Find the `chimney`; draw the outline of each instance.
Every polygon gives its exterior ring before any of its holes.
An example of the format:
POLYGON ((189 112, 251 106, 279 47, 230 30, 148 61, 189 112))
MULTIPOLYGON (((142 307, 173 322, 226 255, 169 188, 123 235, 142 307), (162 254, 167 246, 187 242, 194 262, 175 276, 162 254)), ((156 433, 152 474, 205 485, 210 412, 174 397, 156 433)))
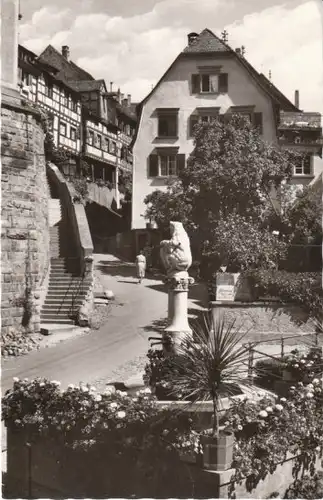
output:
POLYGON ((241 55, 241 48, 236 48, 235 51, 238 55, 241 55))
POLYGON ((127 96, 128 106, 132 105, 131 104, 131 94, 128 94, 127 96))
POLYGON ((299 108, 299 90, 295 90, 295 97, 294 99, 295 107, 299 108))
POLYGON ((63 46, 62 47, 62 54, 64 58, 68 61, 70 56, 70 51, 69 46, 65 45, 63 46))
POLYGON ((124 99, 124 93, 120 93, 120 103, 121 105, 124 99))
POLYGON ((198 35, 197 33, 193 32, 188 34, 188 45, 190 45, 197 39, 198 35))

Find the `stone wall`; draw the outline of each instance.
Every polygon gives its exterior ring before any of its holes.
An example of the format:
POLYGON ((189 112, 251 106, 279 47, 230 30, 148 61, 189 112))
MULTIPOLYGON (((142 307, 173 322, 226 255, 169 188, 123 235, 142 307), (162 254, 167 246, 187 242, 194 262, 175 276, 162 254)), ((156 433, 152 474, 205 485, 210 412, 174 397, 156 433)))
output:
POLYGON ((12 329, 18 329, 22 326, 26 326, 26 330, 32 333, 40 331, 40 306, 39 301, 49 264, 48 186, 46 176, 46 168, 44 154, 44 134, 39 115, 35 111, 20 105, 19 100, 17 104, 2 103, 1 114, 2 121, 1 140, 2 180, 1 186, 2 196, 2 208, 1 251, 2 271, 1 275, 2 299, 1 307, 2 325, 2 333, 7 333, 12 329), (31 318, 26 311, 26 304, 30 304, 31 318), (30 285, 30 293, 27 292, 30 285))

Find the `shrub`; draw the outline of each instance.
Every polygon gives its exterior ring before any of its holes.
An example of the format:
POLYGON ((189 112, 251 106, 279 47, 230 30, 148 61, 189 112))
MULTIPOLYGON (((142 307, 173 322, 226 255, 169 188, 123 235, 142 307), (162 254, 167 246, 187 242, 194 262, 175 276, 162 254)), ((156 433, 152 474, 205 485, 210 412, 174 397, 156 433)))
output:
POLYGON ((284 498, 289 499, 301 499, 299 498, 308 499, 323 499, 323 472, 319 471, 313 476, 308 475, 304 475, 301 479, 296 479, 294 483, 289 487, 285 494, 284 498))
POLYGON ((255 270, 246 273, 254 290, 256 291, 257 296, 268 296, 277 297, 284 302, 288 303, 292 302, 298 304, 307 313, 309 317, 320 319, 322 316, 322 299, 323 295, 321 283, 321 273, 295 273, 284 271, 255 270))
MULTIPOLYGON (((87 488, 82 495, 89 498, 124 497, 156 497, 156 492, 165 498, 172 496, 173 486, 178 476, 179 484, 183 475, 182 487, 189 488, 190 482, 183 465, 180 461, 178 452, 182 449, 184 436, 190 432, 193 420, 184 414, 179 414, 166 408, 159 409, 147 388, 139 392, 134 398, 121 391, 97 393, 94 387, 87 385, 77 387, 70 385, 66 391, 60 391, 59 382, 44 379, 26 380, 14 379, 13 389, 7 392, 2 400, 2 419, 18 433, 20 429, 27 431, 28 438, 32 442, 40 437, 62 443, 63 455, 72 456, 76 453, 82 454, 72 466, 77 467, 76 473, 80 477, 89 476, 85 483, 87 488), (128 480, 120 481, 125 472, 128 480)), ((189 489, 186 496, 190 496, 189 489)))
POLYGON ((282 378, 283 366, 283 362, 277 359, 268 358, 259 360, 255 364, 255 374, 258 378, 262 386, 269 387, 273 387, 274 382, 282 378))

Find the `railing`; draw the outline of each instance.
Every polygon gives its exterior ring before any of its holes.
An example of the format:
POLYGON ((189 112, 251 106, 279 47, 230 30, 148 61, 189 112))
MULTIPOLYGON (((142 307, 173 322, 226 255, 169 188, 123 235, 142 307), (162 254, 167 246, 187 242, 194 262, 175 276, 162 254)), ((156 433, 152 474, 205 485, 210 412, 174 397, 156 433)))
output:
POLYGON ((247 368, 249 382, 253 383, 254 379, 255 361, 262 359, 269 358, 279 362, 283 362, 283 359, 286 353, 286 341, 293 339, 298 339, 299 341, 298 346, 303 345, 305 350, 306 347, 319 347, 320 344, 323 345, 323 332, 319 331, 315 331, 313 332, 307 332, 290 335, 284 335, 280 332, 266 332, 266 334, 273 334, 280 335, 279 344, 275 344, 280 351, 276 354, 271 354, 259 350, 256 347, 261 344, 273 343, 279 339, 272 337, 264 340, 245 343, 243 346, 246 347, 249 352, 247 368), (313 341, 310 340, 307 344, 303 339, 309 337, 314 337, 313 341), (321 336, 321 342, 319 341, 321 336))

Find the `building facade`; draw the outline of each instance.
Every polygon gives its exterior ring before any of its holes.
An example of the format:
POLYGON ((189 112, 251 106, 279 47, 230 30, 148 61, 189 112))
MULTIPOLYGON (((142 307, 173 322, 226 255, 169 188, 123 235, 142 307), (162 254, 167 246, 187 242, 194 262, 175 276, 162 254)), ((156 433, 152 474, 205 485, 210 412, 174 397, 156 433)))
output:
POLYGON ((49 118, 49 125, 52 133, 55 146, 68 151, 75 157, 76 171, 81 174, 79 167, 81 159, 86 161, 90 168, 89 177, 91 181, 98 181, 112 186, 117 193, 118 176, 121 171, 132 171, 132 155, 129 147, 136 128, 136 117, 128 108, 128 102, 121 102, 120 91, 116 93, 108 93, 103 79, 96 80, 89 74, 70 60, 68 47, 63 45, 61 54, 53 47, 49 45, 39 57, 24 47, 20 45, 18 53, 18 79, 20 83, 21 94, 47 111, 49 118))
POLYGON ((178 168, 183 167, 193 148, 193 127, 200 120, 207 121, 216 116, 222 117, 235 113, 247 115, 253 124, 259 128, 264 139, 271 144, 283 141, 282 134, 286 131, 287 143, 297 147, 303 147, 311 155, 310 168, 305 165, 295 168, 293 182, 308 183, 322 170, 320 114, 314 114, 310 121, 312 126, 305 127, 302 137, 308 136, 310 143, 305 145, 303 139, 297 143, 293 142, 291 137, 296 133, 295 116, 300 123, 309 115, 299 110, 297 103, 293 104, 263 75, 259 74, 246 60, 239 49, 233 50, 206 28, 200 35, 193 33, 189 34, 187 47, 178 56, 149 95, 139 104, 137 129, 133 144, 133 183, 132 228, 137 232, 137 247, 141 247, 148 243, 151 233, 145 229, 151 221, 144 220, 145 207, 144 198, 157 189, 166 190, 169 178, 176 176, 178 168))

